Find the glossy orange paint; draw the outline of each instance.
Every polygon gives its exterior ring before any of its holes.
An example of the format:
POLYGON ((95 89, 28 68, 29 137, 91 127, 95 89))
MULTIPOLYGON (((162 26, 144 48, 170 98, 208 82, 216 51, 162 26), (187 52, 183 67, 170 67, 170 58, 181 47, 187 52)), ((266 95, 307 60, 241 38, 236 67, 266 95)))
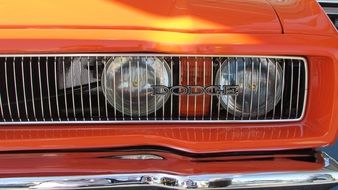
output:
POLYGON ((318 6, 317 0, 267 0, 273 6, 277 13, 283 26, 284 33, 289 34, 326 35, 331 35, 336 36, 337 32, 335 28, 331 22, 328 22, 328 18, 326 14, 323 14, 323 10, 321 6, 318 6))
POLYGON ((273 9, 266 0, 229 0, 225 1, 193 0, 166 0, 159 2, 155 0, 146 1, 124 0, 92 0, 80 1, 58 0, 59 1, 47 0, 43 1, 37 0, 32 0, 28 3, 24 3, 20 0, 10 0, 12 1, 0 0, 1 8, 0 18, 7 18, 0 21, 0 28, 5 29, 9 29, 18 28, 22 29, 43 28, 55 29, 56 28, 81 29, 104 29, 127 30, 155 30, 197 33, 281 33, 282 31, 278 18, 273 9))
MULTIPOLYGON (((7 21, 1 20, 0 28, 0 54, 39 53, 100 53, 105 52, 122 53, 129 52, 181 54, 228 55, 255 55, 300 56, 304 57, 308 60, 309 78, 309 90, 308 102, 305 116, 302 121, 287 123, 219 124, 214 123, 206 124, 170 124, 166 123, 129 125, 99 124, 74 125, 4 126, 0 128, 0 150, 54 149, 112 147, 143 145, 158 145, 193 152, 245 151, 252 150, 272 150, 320 147, 333 142, 336 137, 338 125, 338 57, 338 40, 337 33, 332 33, 333 28, 329 29, 329 21, 319 7, 314 1, 293 0, 285 1, 286 5, 293 2, 290 12, 305 9, 298 18, 295 14, 286 14, 285 9, 273 1, 269 1, 281 18, 284 34, 275 25, 275 17, 271 15, 265 18, 265 13, 258 10, 271 10, 264 0, 251 0, 249 4, 239 11, 246 10, 252 18, 247 18, 245 14, 241 17, 234 11, 224 14, 233 19, 228 19, 219 13, 215 14, 205 11, 186 11, 184 15, 190 21, 172 20, 168 26, 163 17, 164 5, 158 13, 156 4, 125 1, 115 1, 108 7, 122 6, 133 14, 121 14, 120 22, 107 18, 115 18, 113 12, 101 11, 95 16, 96 11, 83 15, 78 6, 71 17, 69 8, 65 11, 69 18, 63 15, 56 16, 45 12, 50 5, 43 3, 39 6, 35 0, 29 6, 36 6, 49 16, 41 19, 36 12, 20 13, 7 21), (148 19, 138 21, 134 19, 140 14, 148 19), (114 27, 123 22, 134 26, 114 27), (94 21, 99 18, 103 19, 96 26, 94 21), (148 27, 157 22, 161 23, 155 27, 148 27), (141 23, 139 27, 134 23, 141 23)), ((78 5, 88 11, 90 5, 106 10, 103 5, 114 1, 87 1, 78 5)), ((237 0, 229 1, 197 1, 203 3, 215 3, 209 9, 220 6, 222 2, 231 7, 231 3, 238 5, 245 1, 237 0)), ((14 1, 3 1, 7 10, 14 10, 14 1)), ((69 6, 73 2, 59 1, 55 7, 69 6)), ((20 2, 19 10, 26 11, 20 2)), ((171 20, 172 14, 165 18, 171 20)), ((173 9, 177 8, 174 2, 173 9)), ((168 3, 175 1, 164 1, 168 3)))
POLYGON ((303 171, 321 169, 325 163, 320 159, 316 162, 308 162, 296 159, 299 158, 308 158, 307 154, 279 155, 233 156, 218 156, 203 158, 195 158, 166 152, 146 151, 136 151, 88 152, 81 152, 55 153, 51 152, 39 153, 4 153, 0 155, 0 177, 15 177, 19 176, 24 177, 49 176, 87 175, 111 174, 118 173, 137 173, 164 172, 172 174, 187 175, 193 175, 226 173, 263 172, 303 171), (155 155, 165 159, 159 160, 123 160, 118 158, 119 156, 134 155, 137 154, 146 154, 155 155))

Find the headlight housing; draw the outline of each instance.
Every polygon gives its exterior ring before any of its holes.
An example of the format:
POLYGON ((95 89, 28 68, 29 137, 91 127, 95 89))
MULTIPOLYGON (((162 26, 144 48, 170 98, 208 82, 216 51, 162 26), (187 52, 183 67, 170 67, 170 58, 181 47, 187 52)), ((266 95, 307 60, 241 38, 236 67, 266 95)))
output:
POLYGON ((102 90, 108 101, 113 107, 123 114, 133 116, 142 116, 151 114, 163 106, 168 99, 170 95, 160 96, 152 96, 152 85, 162 85, 169 86, 171 79, 171 73, 167 63, 159 58, 155 57, 111 57, 105 66, 103 71, 101 80, 102 86, 102 90))
POLYGON ((241 59, 229 58, 222 63, 222 64, 216 75, 215 83, 218 85, 239 85, 239 92, 237 96, 233 96, 221 95, 219 98, 222 106, 235 116, 244 118, 259 117, 265 115, 273 109, 277 105, 281 98, 282 94, 282 77, 283 71, 279 64, 270 59, 254 58, 243 58, 241 59))

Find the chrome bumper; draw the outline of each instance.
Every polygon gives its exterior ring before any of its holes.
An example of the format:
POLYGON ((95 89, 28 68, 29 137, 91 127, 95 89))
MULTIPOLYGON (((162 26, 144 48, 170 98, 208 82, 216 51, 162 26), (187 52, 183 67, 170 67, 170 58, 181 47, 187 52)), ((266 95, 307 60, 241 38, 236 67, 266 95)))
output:
MULTIPOLYGON (((245 189, 268 188, 278 188, 285 187, 285 189, 291 189, 292 187, 309 186, 321 186, 332 187, 338 184, 338 165, 336 161, 325 153, 316 153, 316 157, 315 164, 322 163, 322 167, 317 169, 308 169, 283 171, 253 172, 240 172, 210 173, 186 175, 187 174, 170 174, 170 171, 166 172, 145 172, 140 173, 136 172, 128 173, 118 173, 103 175, 82 175, 60 176, 34 177, 12 177, 0 178, 0 189, 56 189, 60 190, 69 189, 138 189, 245 189)), ((112 162, 116 159, 125 162, 133 162, 146 161, 155 163, 159 161, 168 162, 164 155, 156 154, 129 155, 131 154, 117 157, 115 156, 109 157, 109 159, 113 158, 112 162)), ((229 160, 225 161, 205 159, 204 162, 200 162, 201 168, 205 162, 229 162, 229 160)), ((290 159, 299 160, 299 156, 289 156, 290 159)), ((245 159, 239 162, 250 162, 251 156, 249 160, 245 159)), ((43 163, 40 167, 45 167, 43 163)), ((258 159, 257 155, 254 159, 258 159)), ((259 158, 263 158, 261 155, 259 158)))

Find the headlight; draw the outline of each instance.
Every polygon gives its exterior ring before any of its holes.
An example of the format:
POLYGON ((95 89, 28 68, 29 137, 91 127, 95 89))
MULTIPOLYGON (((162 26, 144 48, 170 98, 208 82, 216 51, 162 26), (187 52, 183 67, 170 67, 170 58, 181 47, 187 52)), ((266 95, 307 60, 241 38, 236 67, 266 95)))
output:
POLYGON ((117 57, 115 58, 111 58, 105 66, 103 72, 101 81, 102 83, 102 89, 109 103, 122 113, 133 116, 141 116, 150 114, 162 107, 169 97, 169 95, 159 96, 152 96, 152 85, 162 85, 169 86, 171 79, 170 70, 168 65, 165 61, 155 57, 117 57))
POLYGON ((270 59, 252 58, 247 58, 239 59, 229 58, 222 63, 220 71, 218 70, 215 81, 217 85, 239 85, 239 92, 237 96, 220 95, 220 99, 222 106, 235 116, 240 117, 259 117, 269 112, 277 105, 281 98, 282 94, 282 70, 281 66, 270 59))

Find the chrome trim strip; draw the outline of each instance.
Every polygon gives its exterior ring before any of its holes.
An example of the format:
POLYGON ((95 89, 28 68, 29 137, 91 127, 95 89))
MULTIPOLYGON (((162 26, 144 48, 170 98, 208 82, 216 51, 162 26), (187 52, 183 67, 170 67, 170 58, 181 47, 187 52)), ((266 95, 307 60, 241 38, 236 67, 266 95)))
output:
POLYGON ((41 177, 24 177, 0 178, 0 189, 56 189, 60 190, 71 189, 95 189, 116 188, 120 189, 133 187, 138 188, 142 187, 147 188, 153 187, 175 189, 244 189, 257 188, 292 187, 322 185, 338 185, 338 163, 324 152, 321 156, 324 162, 323 168, 316 170, 294 171, 283 171, 267 172, 251 173, 247 172, 237 173, 228 173, 193 175, 183 175, 163 173, 128 173, 101 175, 75 176, 41 177))
POLYGON ((338 15, 338 8, 336 7, 326 7, 324 6, 323 8, 325 12, 329 15, 338 15))
MULTIPOLYGON (((166 122, 175 123, 196 123, 194 122, 203 123, 263 123, 286 122, 295 122, 300 121, 304 118, 306 110, 307 97, 308 93, 308 65, 307 61, 304 57, 290 56, 275 56, 253 55, 213 55, 201 54, 197 55, 163 54, 122 54, 113 54, 106 53, 98 54, 63 54, 1 54, 0 57, 8 58, 6 57, 31 57, 29 58, 35 57, 39 58, 43 56, 66 56, 73 57, 80 56, 84 57, 97 56, 109 56, 113 57, 118 56, 169 56, 173 57, 177 56, 180 57, 184 56, 199 57, 230 57, 255 58, 259 58, 286 59, 295 59, 300 60, 304 62, 305 72, 305 85, 304 98, 303 109, 300 117, 296 119, 282 119, 250 120, 214 120, 213 121, 211 117, 210 120, 182 120, 180 114, 178 120, 166 120, 166 122)), ((123 119, 119 121, 115 120, 99 121, 93 121, 92 112, 91 115, 91 120, 87 121, 69 121, 68 114, 67 105, 65 105, 67 121, 49 121, 19 122, 15 121, 9 122, 0 122, 0 125, 19 125, 52 124, 93 124, 97 123, 104 124, 121 124, 146 123, 158 123, 155 115, 155 121, 149 120, 135 121, 126 121, 123 108, 122 106, 122 111, 123 119)), ((211 106, 210 113, 211 115, 213 110, 212 105, 213 98, 211 98, 211 106)), ((181 68, 179 67, 179 74, 181 78, 181 68)), ((213 77, 211 77, 211 82, 213 85, 213 77)), ((236 81, 237 79, 237 68, 236 69, 236 81)), ((64 64, 64 57, 61 62, 64 64)), ((66 95, 64 100, 67 101, 66 95)), ((33 103, 33 111, 34 109, 34 101, 33 103)), ((36 117, 34 112, 34 116, 36 120, 36 117)), ((235 66, 237 67, 237 61, 235 66)), ((212 60, 212 65, 214 64, 212 60)), ((91 97, 90 102, 91 104, 91 97)), ((123 105, 123 98, 122 103, 123 105)))
POLYGON ((338 0, 316 0, 320 3, 332 3, 333 4, 338 3, 338 0))

